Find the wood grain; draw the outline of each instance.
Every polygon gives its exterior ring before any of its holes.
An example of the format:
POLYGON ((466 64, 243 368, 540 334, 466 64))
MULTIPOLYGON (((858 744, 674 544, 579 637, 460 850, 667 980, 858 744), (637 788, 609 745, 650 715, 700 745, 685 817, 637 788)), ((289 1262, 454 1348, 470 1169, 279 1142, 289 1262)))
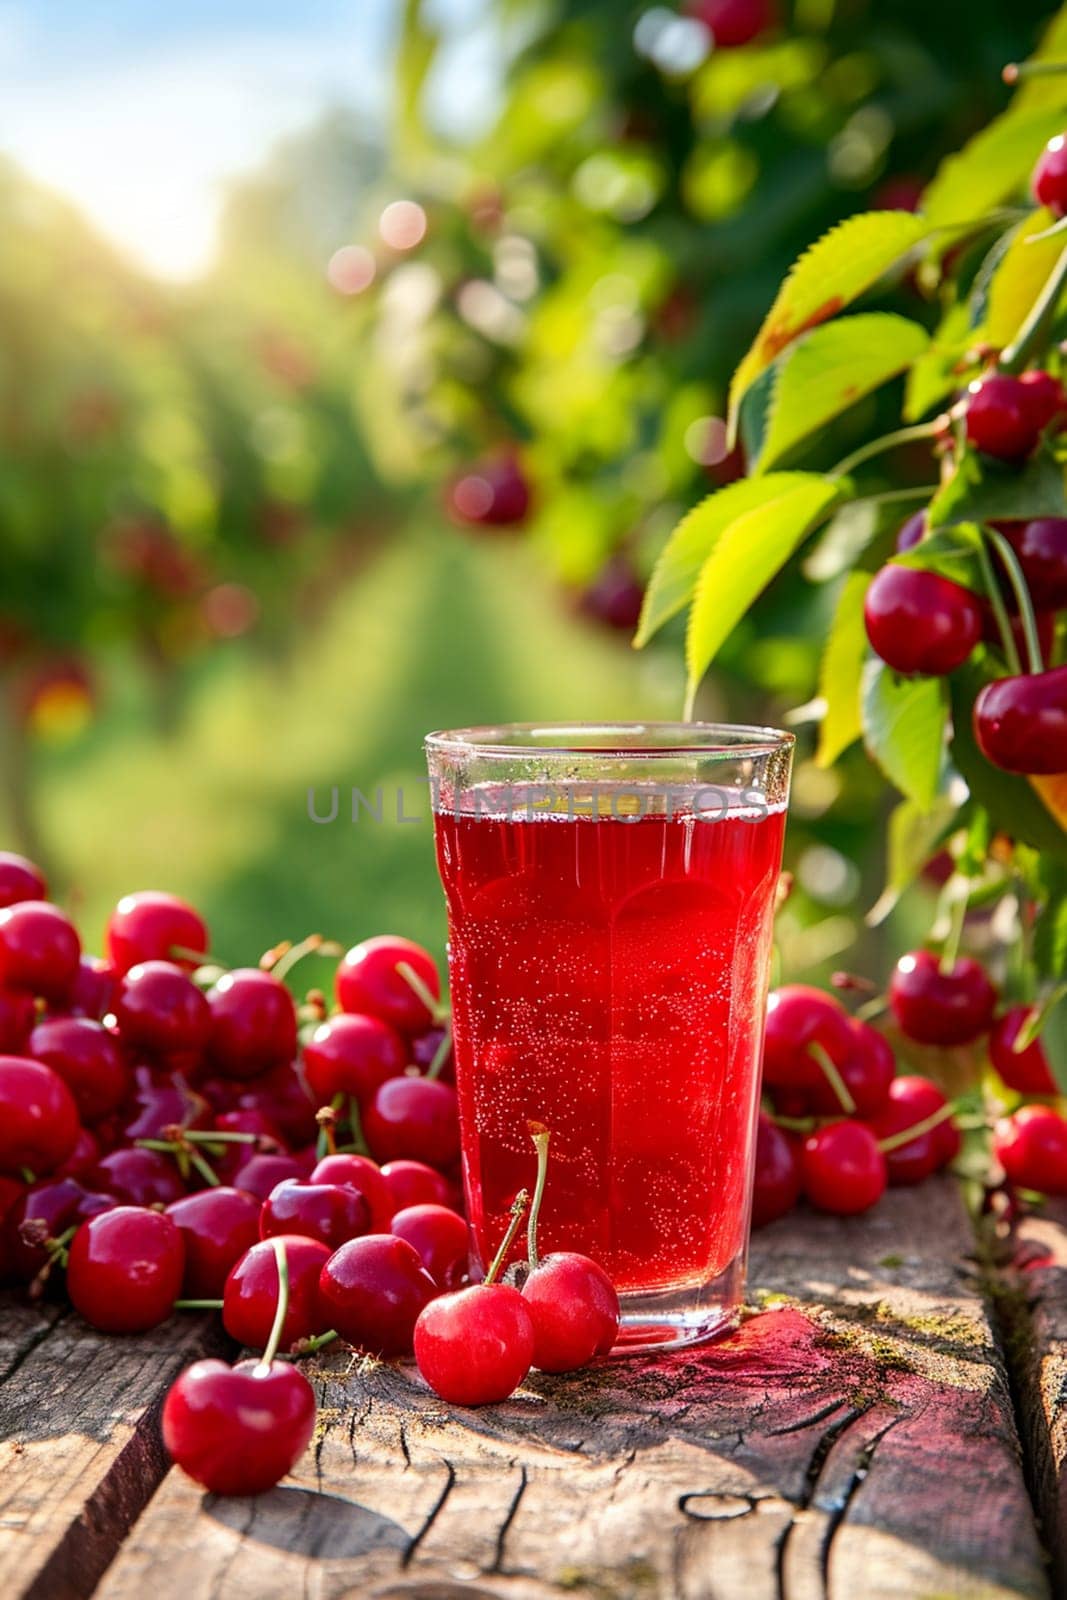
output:
POLYGON ((208 1348, 220 1348, 220 1334, 212 1318, 177 1318, 152 1333, 129 1339, 107 1338, 92 1331, 73 1314, 49 1305, 36 1310, 5 1296, 0 1304, 0 1564, 3 1600, 84 1600, 90 1593, 168 1468, 158 1431, 158 1409, 167 1385, 180 1368, 208 1348))
POLYGON ((872 1600, 949 1595, 979 1600, 1048 1595, 1043 1557, 1022 1472, 1008 1388, 981 1295, 965 1264, 972 1233, 948 1180, 891 1195, 870 1217, 848 1221, 799 1215, 763 1232, 754 1243, 752 1282, 758 1310, 733 1338, 697 1352, 664 1358, 629 1358, 568 1379, 533 1378, 509 1403, 475 1412, 452 1409, 429 1394, 407 1370, 331 1357, 315 1370, 323 1407, 319 1438, 291 1480, 257 1501, 216 1501, 173 1472, 142 1515, 99 1589, 101 1600, 141 1600, 161 1584, 184 1600, 273 1600, 298 1595, 314 1600, 435 1600, 619 1596, 642 1600, 872 1600))

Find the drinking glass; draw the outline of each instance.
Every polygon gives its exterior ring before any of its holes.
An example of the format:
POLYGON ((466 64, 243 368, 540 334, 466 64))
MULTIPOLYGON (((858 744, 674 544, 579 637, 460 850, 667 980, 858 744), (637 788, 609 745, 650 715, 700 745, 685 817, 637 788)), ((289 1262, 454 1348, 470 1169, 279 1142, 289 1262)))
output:
POLYGON ((669 1347, 701 1341, 734 1323, 743 1298, 764 1014, 794 737, 758 727, 663 723, 559 726, 511 725, 433 733, 426 739, 438 864, 448 906, 450 974, 464 1182, 476 1254, 485 1265, 501 1240, 517 1191, 532 1188, 537 1163, 528 1124, 541 1122, 551 1133, 548 1179, 540 1217, 539 1250, 577 1250, 597 1260, 615 1281, 623 1308, 619 1348, 669 1347))

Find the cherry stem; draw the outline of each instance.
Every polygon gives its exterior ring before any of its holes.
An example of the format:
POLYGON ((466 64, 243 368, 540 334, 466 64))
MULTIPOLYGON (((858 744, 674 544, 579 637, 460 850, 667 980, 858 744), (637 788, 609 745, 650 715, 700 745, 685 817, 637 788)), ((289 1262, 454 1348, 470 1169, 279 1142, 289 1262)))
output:
POLYGON ((1043 672, 1044 666, 1031 595, 1015 552, 1009 542, 998 530, 986 526, 982 531, 993 544, 1007 572, 1018 605, 1027 651, 1030 673, 1037 674, 1043 672))
POLYGON ((290 1283, 286 1246, 282 1238, 275 1236, 272 1241, 278 1272, 278 1296, 274 1319, 269 1338, 262 1356, 254 1371, 254 1375, 263 1376, 268 1373, 277 1353, 289 1307, 290 1283))
POLYGON ((349 1127, 350 1143, 348 1148, 355 1153, 369 1157, 371 1153, 363 1131, 360 1111, 358 1101, 353 1095, 348 1098, 349 1112, 349 1127))
POLYGON ((875 995, 868 1001, 858 1007, 855 1013, 857 1020, 869 1022, 885 1014, 889 1007, 888 997, 881 993, 875 995))
POLYGON ((842 1110, 848 1115, 855 1114, 856 1104, 838 1068, 822 1045, 813 1041, 808 1047, 808 1053, 817 1063, 829 1083, 842 1110))
POLYGON ((1035 351, 1046 344, 1062 290, 1067 279, 1067 248, 1058 259, 1023 325, 1012 344, 1002 352, 998 362, 999 370, 1010 373, 1022 370, 1035 351))
POLYGON ((1021 673, 1021 665, 1012 628, 999 583, 994 572, 984 537, 979 540, 978 556, 987 597, 993 610, 1007 665, 1010 673, 1016 676, 1021 673))
POLYGON ((316 1145, 316 1152, 318 1159, 322 1159, 327 1155, 336 1155, 337 1149, 335 1127, 338 1112, 344 1100, 343 1094, 337 1094, 329 1106, 320 1107, 315 1118, 319 1126, 319 1133, 316 1145))
POLYGON ((818 1124, 819 1119, 812 1117, 792 1117, 782 1114, 774 1113, 772 1119, 778 1126, 786 1130, 805 1134, 813 1131, 818 1124))
POLYGON ((436 1080, 442 1071, 452 1045, 452 1031, 451 1024, 447 1023, 441 1040, 438 1045, 425 1076, 428 1080, 436 1080))
POLYGON ((901 445, 934 437, 944 429, 941 418, 893 431, 860 447, 837 464, 828 475, 832 478, 843 478, 849 476, 857 466, 876 456, 901 445))
POLYGON ((197 969, 206 966, 222 966, 212 955, 207 952, 177 945, 170 945, 168 959, 174 963, 187 962, 193 962, 197 969))
POLYGON ((949 931, 944 941, 938 970, 941 976, 950 977, 956 968, 968 908, 970 884, 970 879, 965 879, 963 891, 949 903, 949 912, 950 922, 949 931))
POLYGON ((262 1136, 251 1132, 202 1130, 189 1130, 183 1132, 182 1139, 190 1143, 208 1146, 230 1144, 256 1144, 262 1136))
POLYGON ((879 1142, 879 1149, 885 1154, 893 1151, 932 1131, 954 1115, 955 1107, 952 1102, 948 1102, 937 1111, 909 1128, 887 1137, 879 1142))
POLYGON ((874 996, 879 994, 878 986, 871 980, 861 975, 852 973, 846 970, 833 971, 830 978, 831 986, 837 990, 854 992, 874 996))
POLYGON ((25 1165, 20 1168, 20 1175, 24 1183, 31 1186, 36 1183, 36 1175, 32 1169, 25 1165))
POLYGON ((313 1354, 339 1338, 339 1335, 336 1330, 331 1330, 303 1341, 297 1349, 297 1353, 302 1356, 313 1354))
POLYGON ((192 1299, 179 1299, 174 1302, 175 1309, 182 1310, 221 1310, 224 1302, 220 1299, 192 1299))
POLYGON ((1022 79, 1033 77, 1061 75, 1067 72, 1067 62, 1040 60, 1033 60, 1020 63, 1009 63, 1004 66, 1001 76, 1004 83, 1010 86, 1014 85, 1022 79))
POLYGON ((527 1252, 529 1269, 533 1271, 538 1266, 537 1229, 547 1174, 550 1133, 549 1129, 541 1123, 531 1122, 527 1125, 537 1154, 537 1170, 533 1198, 527 1222, 527 1252))
POLYGON ((221 1181, 208 1162, 198 1150, 194 1149, 188 1152, 189 1161, 192 1166, 210 1187, 221 1187, 221 1181))
POLYGON ((529 1199, 528 1191, 522 1188, 516 1196, 511 1207, 511 1220, 498 1250, 492 1261, 483 1281, 486 1286, 492 1285, 501 1269, 520 1227, 529 1199))
POLYGON ((336 941, 329 940, 320 934, 313 934, 296 943, 276 947, 276 951, 270 951, 260 960, 260 967, 282 982, 294 967, 308 955, 315 954, 326 957, 337 957, 343 954, 343 947, 336 941))
POLYGON ((439 1001, 421 978, 406 961, 396 962, 395 971, 409 986, 427 1009, 435 1022, 447 1020, 449 1014, 448 1008, 439 1001))

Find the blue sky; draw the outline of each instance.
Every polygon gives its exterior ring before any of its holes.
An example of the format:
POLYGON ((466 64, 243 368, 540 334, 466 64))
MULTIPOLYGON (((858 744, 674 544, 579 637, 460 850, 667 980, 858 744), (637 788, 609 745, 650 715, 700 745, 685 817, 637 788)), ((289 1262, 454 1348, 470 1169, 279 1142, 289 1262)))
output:
MULTIPOLYGON (((72 197, 103 231, 150 269, 172 278, 193 276, 211 260, 221 190, 227 177, 255 166, 279 137, 312 119, 325 103, 344 101, 380 118, 387 107, 390 55, 404 0, 185 0, 173 6, 149 0, 0 0, 0 150, 44 182, 72 197)), ((493 97, 492 45, 483 22, 488 0, 432 0, 429 11, 447 27, 450 39, 434 91, 440 115, 458 125, 487 116, 493 97)))

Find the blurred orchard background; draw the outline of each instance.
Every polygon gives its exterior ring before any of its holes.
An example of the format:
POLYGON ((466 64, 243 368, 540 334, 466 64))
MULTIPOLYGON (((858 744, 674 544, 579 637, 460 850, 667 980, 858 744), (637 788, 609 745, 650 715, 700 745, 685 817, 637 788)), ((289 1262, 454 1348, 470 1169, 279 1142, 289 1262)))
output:
MULTIPOLYGON (((725 386, 793 256, 835 220, 871 205, 911 207, 936 164, 1003 104, 1000 67, 1032 50, 1050 0, 971 0, 965 17, 925 0, 696 0, 678 7, 611 0, 197 0, 167 9, 118 0, 6 0, 0 7, 0 805, 3 843, 40 858, 91 939, 117 895, 136 887, 170 888, 204 907, 223 959, 247 959, 284 936, 400 931, 441 950, 444 924, 428 826, 397 822, 390 797, 406 785, 420 814, 421 736, 430 728, 488 720, 677 717, 684 687, 677 633, 638 654, 629 644, 644 579, 677 515, 742 467, 724 444, 725 386), (347 821, 347 793, 386 791, 383 824, 347 821), (341 816, 329 827, 308 820, 308 788, 324 813, 338 784, 341 816)), ((858 747, 832 772, 815 767, 803 714, 788 858, 799 885, 780 922, 782 961, 790 973, 865 962, 866 911, 882 892, 881 814, 890 797, 858 747)), ((848 548, 829 539, 773 585, 722 655, 699 714, 778 723, 811 699, 834 588, 805 582, 804 560, 843 574, 848 548)), ((934 889, 918 888, 892 915, 923 934, 934 889)), ((921 285, 912 284, 908 313, 922 317, 921 285)))

